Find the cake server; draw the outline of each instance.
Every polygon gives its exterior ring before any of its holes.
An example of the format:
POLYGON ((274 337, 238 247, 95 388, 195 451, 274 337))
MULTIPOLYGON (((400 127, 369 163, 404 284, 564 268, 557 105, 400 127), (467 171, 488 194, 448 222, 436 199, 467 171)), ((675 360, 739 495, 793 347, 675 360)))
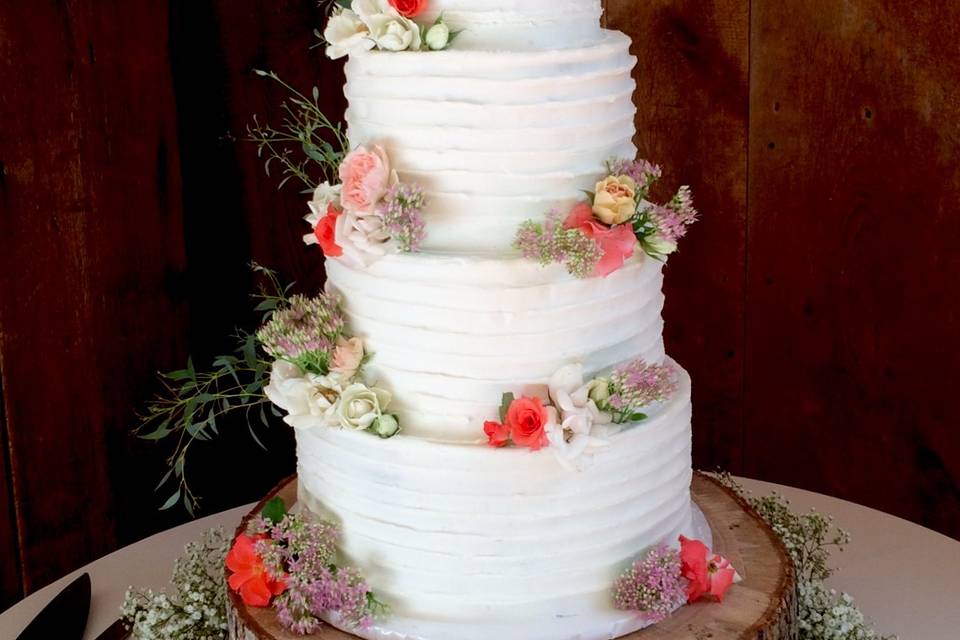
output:
POLYGON ((86 628, 91 598, 91 582, 89 574, 84 573, 59 592, 30 623, 18 637, 17 640, 82 640, 86 628))

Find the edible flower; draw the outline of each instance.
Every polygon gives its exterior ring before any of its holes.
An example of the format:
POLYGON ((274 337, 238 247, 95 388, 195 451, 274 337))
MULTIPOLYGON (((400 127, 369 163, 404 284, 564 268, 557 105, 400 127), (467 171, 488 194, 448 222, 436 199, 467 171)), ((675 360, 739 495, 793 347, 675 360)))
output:
POLYGON ((232 590, 240 594, 243 601, 246 605, 260 608, 269 606, 272 598, 284 592, 287 587, 283 579, 276 579, 269 574, 262 559, 256 550, 256 542, 266 536, 252 537, 242 533, 236 539, 233 546, 226 556, 226 566, 232 572, 228 580, 228 584, 232 590))
POLYGON ((710 552, 702 541, 689 539, 681 535, 680 540, 681 575, 688 580, 687 593, 687 602, 692 603, 707 595, 714 596, 720 603, 731 585, 742 580, 732 565, 729 560, 717 554, 710 557, 710 552))

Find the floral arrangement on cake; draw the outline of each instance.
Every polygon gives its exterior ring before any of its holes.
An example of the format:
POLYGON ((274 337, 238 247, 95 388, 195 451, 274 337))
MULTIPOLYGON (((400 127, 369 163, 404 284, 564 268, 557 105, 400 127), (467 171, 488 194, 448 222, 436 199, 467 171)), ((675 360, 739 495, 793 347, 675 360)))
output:
POLYGON ((499 421, 486 421, 483 426, 489 445, 498 448, 510 445, 528 448, 535 451, 548 447, 563 465, 570 467, 575 459, 589 449, 607 446, 609 437, 619 431, 621 425, 646 419, 645 408, 670 398, 678 386, 678 371, 670 365, 649 364, 640 358, 614 369, 610 377, 595 377, 585 383, 582 364, 565 365, 552 376, 542 397, 532 396, 515 397, 513 393, 503 394, 499 421))
POLYGON ((577 204, 566 216, 557 211, 550 212, 544 221, 528 220, 520 224, 513 246, 526 258, 538 261, 542 264, 561 263, 576 277, 605 277, 620 268, 633 254, 637 246, 654 259, 662 260, 675 251, 679 240, 686 235, 687 229, 698 217, 689 187, 683 185, 667 204, 657 204, 647 201, 651 188, 662 175, 661 167, 645 160, 618 159, 607 162, 607 175, 596 183, 595 191, 586 193, 588 200, 577 204))
POLYGON ((251 524, 248 532, 239 534, 223 560, 229 575, 227 582, 230 588, 239 595, 246 605, 259 608, 273 607, 281 624, 297 634, 306 635, 316 632, 322 625, 321 616, 333 613, 347 626, 358 629, 369 628, 375 617, 387 613, 387 607, 377 599, 357 569, 337 566, 338 527, 331 522, 311 520, 301 515, 287 513, 282 499, 274 498, 251 524))
POLYGON ((695 602, 708 596, 722 602, 726 592, 733 584, 742 580, 728 559, 716 554, 712 554, 702 541, 689 539, 681 535, 679 539, 679 550, 662 544, 649 551, 641 558, 635 561, 616 581, 614 587, 614 603, 618 609, 638 612, 648 623, 656 623, 665 619, 684 604, 695 602))
POLYGON ((255 333, 241 333, 235 353, 218 356, 208 371, 197 370, 190 358, 186 368, 161 375, 165 391, 148 404, 139 429, 140 436, 148 440, 175 440, 175 448, 168 458, 169 468, 157 489, 172 481, 176 488, 161 507, 167 510, 180 502, 192 515, 198 502, 187 480, 188 453, 195 442, 209 441, 218 434, 218 419, 237 413, 246 416, 251 435, 257 439, 250 418, 257 415, 264 426, 269 426, 266 410, 268 406, 279 417, 278 407, 288 412, 288 417, 311 416, 310 425, 367 432, 383 438, 393 437, 402 429, 398 417, 388 411, 393 395, 376 384, 364 367, 371 357, 360 338, 349 334, 339 296, 334 293, 322 293, 313 297, 290 293, 292 286, 281 286, 274 272, 254 264, 254 270, 265 279, 255 310, 264 313, 261 326, 255 333))
POLYGON ((346 155, 339 168, 340 183, 335 185, 324 182, 315 188, 312 199, 308 205, 311 212, 304 218, 313 230, 303 238, 307 245, 319 245, 326 257, 336 258, 356 267, 365 267, 391 250, 406 252, 417 252, 425 236, 424 223, 421 213, 426 203, 422 191, 417 185, 401 183, 391 165, 386 151, 378 145, 368 149, 362 146, 346 155))
POLYGON ((419 24, 413 20, 427 9, 429 0, 339 0, 332 3, 332 12, 322 36, 327 44, 326 54, 332 59, 338 59, 348 55, 375 49, 392 52, 429 50, 436 51, 446 49, 460 32, 452 30, 446 23, 442 14, 430 25, 419 24))

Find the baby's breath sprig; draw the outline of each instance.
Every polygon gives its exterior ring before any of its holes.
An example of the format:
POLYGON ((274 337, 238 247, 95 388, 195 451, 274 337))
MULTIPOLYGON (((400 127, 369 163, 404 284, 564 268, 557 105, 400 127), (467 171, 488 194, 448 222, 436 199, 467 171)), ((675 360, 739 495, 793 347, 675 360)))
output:
POLYGON ((833 519, 816 512, 798 513, 793 511, 788 500, 776 493, 761 497, 750 495, 728 472, 718 472, 715 476, 722 484, 737 493, 752 506, 783 542, 795 566, 798 584, 799 602, 799 640, 896 640, 896 636, 881 636, 868 625, 850 595, 826 588, 824 582, 834 571, 829 562, 832 550, 842 551, 850 541, 850 534, 836 526, 833 519))
POLYGON ((227 627, 226 610, 226 584, 223 578, 223 564, 231 541, 223 530, 218 528, 206 531, 200 540, 186 545, 183 555, 176 561, 172 579, 172 590, 156 592, 149 590, 128 589, 121 610, 122 615, 134 637, 140 640, 218 640, 226 638, 227 627))
POLYGON ((262 122, 255 115, 247 130, 247 140, 256 144, 258 148, 258 157, 264 159, 265 173, 270 177, 272 165, 276 163, 281 166, 281 180, 277 188, 281 188, 294 177, 302 183, 304 192, 311 192, 324 180, 334 184, 337 180, 338 170, 349 144, 341 123, 335 123, 326 116, 319 104, 319 88, 313 87, 308 97, 280 78, 274 71, 254 70, 257 75, 273 80, 287 90, 289 97, 280 105, 284 115, 282 124, 277 128, 262 122), (311 174, 311 169, 319 168, 319 177, 311 174))

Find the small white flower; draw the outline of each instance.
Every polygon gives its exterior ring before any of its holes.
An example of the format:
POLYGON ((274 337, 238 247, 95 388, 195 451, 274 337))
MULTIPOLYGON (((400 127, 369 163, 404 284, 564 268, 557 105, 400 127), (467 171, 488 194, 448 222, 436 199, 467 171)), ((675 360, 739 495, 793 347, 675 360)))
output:
POLYGON ((370 50, 376 45, 375 41, 371 38, 369 26, 352 10, 345 9, 330 17, 324 32, 324 38, 329 45, 326 50, 327 55, 332 59, 338 59, 357 52, 370 50))
POLYGON ((570 466, 573 461, 588 449, 603 447, 610 443, 605 439, 615 432, 615 428, 611 424, 611 416, 600 411, 590 394, 594 382, 584 383, 582 364, 571 364, 563 367, 552 376, 548 384, 549 394, 559 414, 559 420, 547 426, 547 433, 551 448, 564 466, 570 466))
POLYGON ((336 242, 343 250, 342 260, 353 267, 362 268, 368 266, 386 254, 387 246, 390 236, 384 225, 382 217, 376 213, 352 212, 344 211, 337 219, 335 233, 336 242))
POLYGON ((402 16, 398 13, 391 14, 387 13, 381 13, 368 19, 367 24, 370 30, 370 35, 374 40, 378 48, 389 51, 419 50, 422 44, 419 26, 411 20, 402 16))
POLYGON ((387 408, 392 398, 391 394, 385 390, 378 388, 369 388, 361 383, 355 383, 344 389, 340 397, 339 404, 335 411, 341 427, 360 431, 368 429, 383 415, 383 411, 387 408))
POLYGON ((424 39, 428 48, 435 51, 443 50, 450 44, 451 34, 449 27, 444 22, 440 21, 433 25, 427 32, 424 39))

